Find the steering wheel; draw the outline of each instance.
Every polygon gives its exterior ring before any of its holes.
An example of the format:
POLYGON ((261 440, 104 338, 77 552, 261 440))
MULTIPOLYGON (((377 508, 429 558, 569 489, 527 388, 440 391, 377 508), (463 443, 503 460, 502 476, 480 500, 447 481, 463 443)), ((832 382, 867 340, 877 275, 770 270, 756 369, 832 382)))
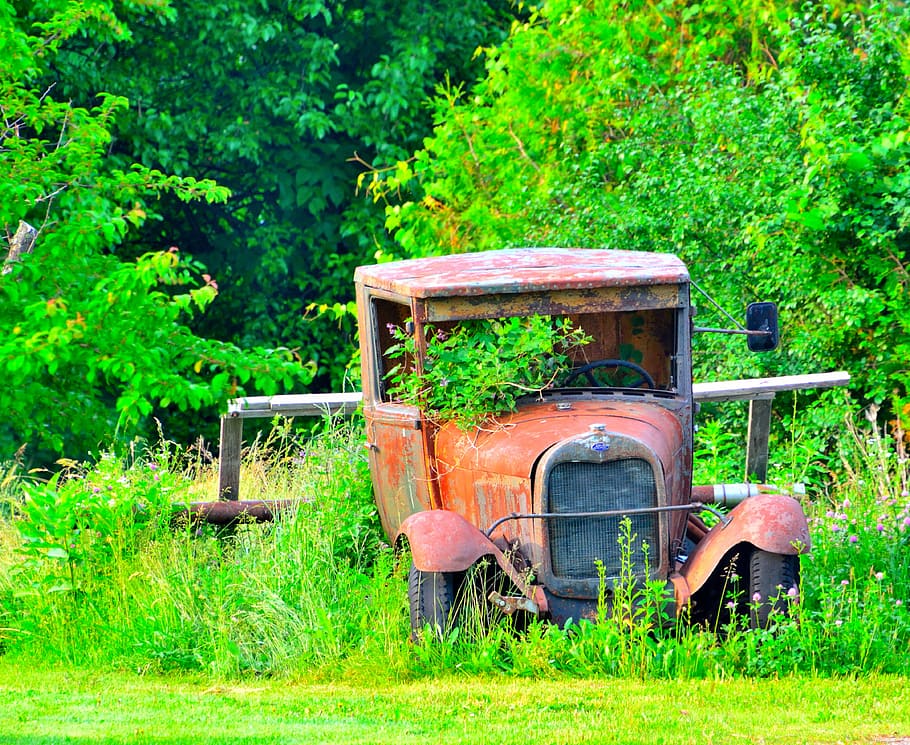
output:
POLYGON ((646 370, 637 364, 626 360, 618 359, 600 359, 574 369, 563 381, 563 385, 567 386, 583 374, 593 387, 605 387, 596 380, 592 371, 599 368, 608 367, 625 368, 637 373, 639 377, 629 384, 621 387, 637 388, 645 385, 651 389, 656 388, 654 379, 646 370))

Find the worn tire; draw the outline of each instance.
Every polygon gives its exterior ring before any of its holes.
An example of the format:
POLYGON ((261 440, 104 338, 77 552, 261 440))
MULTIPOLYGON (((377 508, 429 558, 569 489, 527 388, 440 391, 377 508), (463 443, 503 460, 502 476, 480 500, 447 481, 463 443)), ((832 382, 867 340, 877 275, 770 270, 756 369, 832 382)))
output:
POLYGON ((447 630, 455 600, 456 584, 456 574, 444 572, 426 572, 418 570, 412 562, 409 572, 408 591, 410 612, 411 634, 413 640, 418 640, 427 626, 437 638, 442 638, 447 630))
POLYGON ((799 588, 799 556, 778 554, 756 549, 751 552, 749 564, 749 592, 746 600, 749 604, 751 628, 767 628, 774 615, 785 615, 789 613, 791 602, 787 594, 790 588, 799 588))

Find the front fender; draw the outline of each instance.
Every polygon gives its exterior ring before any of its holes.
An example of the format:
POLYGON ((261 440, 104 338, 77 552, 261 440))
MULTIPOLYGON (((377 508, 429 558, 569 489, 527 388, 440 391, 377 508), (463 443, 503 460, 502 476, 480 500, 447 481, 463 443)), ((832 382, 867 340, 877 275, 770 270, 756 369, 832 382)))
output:
POLYGON ((406 538, 410 545, 412 560, 416 569, 427 572, 460 572, 468 569, 482 557, 491 556, 513 583, 525 596, 534 601, 539 612, 547 612, 546 597, 540 588, 529 584, 526 577, 519 573, 498 547, 481 531, 457 513, 445 510, 429 510, 414 513, 403 521, 396 537, 396 543, 406 538))
POLYGON ((448 572, 465 571, 483 556, 492 555, 505 561, 505 556, 487 536, 457 513, 445 510, 428 510, 412 514, 402 522, 396 540, 406 537, 410 545, 412 560, 418 570, 430 572, 448 572))
POLYGON ((689 592, 694 594, 714 573, 726 554, 737 545, 747 543, 759 549, 773 553, 791 555, 808 552, 810 541, 807 520, 799 502, 789 496, 777 494, 759 494, 743 501, 730 512, 725 521, 714 526, 698 544, 680 571, 687 583, 689 592))

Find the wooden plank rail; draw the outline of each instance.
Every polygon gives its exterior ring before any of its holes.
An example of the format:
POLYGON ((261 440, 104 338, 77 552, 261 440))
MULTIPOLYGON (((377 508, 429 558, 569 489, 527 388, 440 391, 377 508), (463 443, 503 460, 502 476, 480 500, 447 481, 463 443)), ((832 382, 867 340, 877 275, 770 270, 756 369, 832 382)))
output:
POLYGON ((243 398, 230 401, 227 413, 221 417, 219 456, 219 499, 239 500, 243 420, 248 418, 299 417, 325 416, 340 413, 350 416, 358 407, 362 399, 361 392, 314 394, 297 394, 243 398))
POLYGON ((772 397, 777 392, 846 386, 851 379, 847 372, 839 371, 837 372, 749 379, 693 384, 693 391, 696 402, 749 400, 759 398, 768 393, 772 397))
POLYGON ((769 450, 768 445, 773 397, 778 392, 846 386, 851 378, 846 371, 825 373, 692 384, 695 402, 720 402, 750 400, 747 439, 745 477, 746 482, 763 483, 767 477, 769 450))
MULTIPOLYGON (((240 492, 240 474, 243 420, 248 418, 297 417, 325 416, 335 414, 351 415, 357 409, 362 399, 361 392, 285 395, 265 397, 251 397, 230 401, 226 415, 222 415, 219 455, 219 495, 221 499, 238 500, 240 492)), ((826 373, 693 384, 693 392, 696 403, 707 402, 750 401, 750 408, 746 460, 746 480, 761 483, 767 478, 768 444, 772 400, 777 392, 846 386, 851 378, 847 372, 826 373)))

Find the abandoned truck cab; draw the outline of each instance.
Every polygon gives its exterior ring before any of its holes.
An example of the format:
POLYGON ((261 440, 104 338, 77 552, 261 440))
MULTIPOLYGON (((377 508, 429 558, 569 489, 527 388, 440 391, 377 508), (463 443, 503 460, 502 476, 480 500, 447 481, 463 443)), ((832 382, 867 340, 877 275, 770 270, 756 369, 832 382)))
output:
MULTIPOLYGON (((799 504, 788 496, 760 492, 743 500, 709 530, 698 516, 714 490, 692 486, 694 404, 691 365, 692 312, 688 270, 677 257, 665 254, 587 249, 514 249, 394 262, 357 268, 355 275, 363 378, 363 403, 372 480, 381 522, 390 540, 409 543, 412 563, 408 589, 414 633, 427 625, 444 628, 470 568, 484 561, 508 577, 511 593, 490 593, 490 601, 507 613, 521 610, 559 622, 595 616, 599 598, 608 602, 624 561, 638 577, 664 581, 678 612, 690 611, 693 619, 716 618, 727 605, 732 574, 742 576, 741 598, 752 598, 756 592, 768 602, 751 604, 753 623, 764 623, 775 605, 772 597, 798 583, 798 553, 808 547, 807 522, 799 504), (470 324, 493 323, 492 329, 536 327, 541 323, 574 335, 562 353, 526 360, 547 370, 543 385, 516 385, 522 395, 481 422, 465 422, 427 406, 429 389, 394 385, 406 373, 431 379, 433 340, 448 338, 470 324)), ((776 317, 759 313, 757 341, 776 336, 776 317)), ((494 343, 489 366, 499 363, 494 343)))

